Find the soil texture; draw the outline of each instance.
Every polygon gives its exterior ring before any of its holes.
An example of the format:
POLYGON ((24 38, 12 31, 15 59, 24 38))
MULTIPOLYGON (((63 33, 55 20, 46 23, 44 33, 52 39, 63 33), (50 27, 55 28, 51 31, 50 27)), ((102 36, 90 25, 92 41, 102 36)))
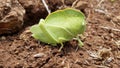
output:
MULTIPOLYGON (((80 48, 81 47, 78 47, 77 43, 74 39, 64 43, 64 47, 61 52, 58 51, 60 47, 59 43, 58 46, 55 47, 50 45, 34 39, 31 35, 30 28, 32 23, 33 24, 38 23, 38 21, 43 15, 45 19, 47 12, 45 9, 44 12, 40 14, 41 16, 37 16, 37 18, 31 21, 29 20, 33 18, 30 15, 30 19, 26 18, 25 19, 24 23, 28 23, 30 24, 26 24, 24 28, 17 33, 10 35, 1 35, 0 38, 0 68, 119 68, 120 66, 120 0, 113 0, 115 1, 109 0, 65 0, 63 3, 63 0, 46 0, 47 3, 52 12, 53 11, 60 9, 62 9, 68 7, 76 8, 76 9, 80 10, 85 14, 87 23, 86 30, 83 35, 82 37, 80 34, 80 37, 84 44, 84 46, 80 48), (46 14, 46 15, 44 14, 45 12, 46 14)), ((29 12, 27 9, 30 9, 26 7, 28 14, 26 17, 28 16, 29 18, 29 12)), ((23 1, 21 4, 23 4, 26 6, 23 1)), ((33 11, 38 11, 34 9, 33 9, 33 11)), ((24 0, 20 0, 18 1, 22 1, 24 0)))

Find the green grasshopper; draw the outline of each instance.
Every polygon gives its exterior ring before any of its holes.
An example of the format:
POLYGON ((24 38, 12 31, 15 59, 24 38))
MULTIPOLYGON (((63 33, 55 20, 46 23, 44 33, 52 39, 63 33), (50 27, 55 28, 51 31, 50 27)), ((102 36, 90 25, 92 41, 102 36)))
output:
MULTIPOLYGON (((59 50, 60 52, 63 47, 63 42, 69 41, 70 40, 75 37, 79 34, 82 34, 85 30, 86 25, 85 21, 85 17, 83 13, 78 10, 70 8, 67 8, 63 10, 58 10, 48 15, 45 20, 43 19, 40 20, 39 24, 32 26, 30 30, 33 34, 32 35, 34 38, 46 43, 51 44, 61 44, 61 46, 59 50)), ((80 40, 79 38, 78 41, 82 46, 83 44, 80 40)))

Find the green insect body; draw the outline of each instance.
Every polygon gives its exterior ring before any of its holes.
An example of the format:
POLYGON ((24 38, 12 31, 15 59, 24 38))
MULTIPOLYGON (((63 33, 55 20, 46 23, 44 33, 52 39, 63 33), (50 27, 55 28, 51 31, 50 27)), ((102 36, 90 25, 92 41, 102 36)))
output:
POLYGON ((66 8, 68 9, 60 10, 56 11, 48 15, 45 20, 43 19, 40 20, 39 24, 32 26, 31 29, 30 29, 33 34, 32 35, 34 38, 46 43, 53 44, 61 43, 60 44, 62 45, 61 48, 63 47, 63 42, 68 41, 77 36, 77 34, 82 34, 85 30, 85 25, 86 25, 85 21, 85 17, 83 13, 75 9, 70 8, 66 8))

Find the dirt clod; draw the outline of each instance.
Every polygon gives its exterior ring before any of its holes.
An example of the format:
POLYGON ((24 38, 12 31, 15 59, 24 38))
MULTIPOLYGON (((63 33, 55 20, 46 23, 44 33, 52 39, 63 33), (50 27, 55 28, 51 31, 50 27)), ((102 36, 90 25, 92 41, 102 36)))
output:
POLYGON ((21 4, 16 0, 0 0, 0 34, 6 33, 10 33, 14 32, 18 30, 22 27, 23 23, 23 19, 25 12, 25 11, 21 4))

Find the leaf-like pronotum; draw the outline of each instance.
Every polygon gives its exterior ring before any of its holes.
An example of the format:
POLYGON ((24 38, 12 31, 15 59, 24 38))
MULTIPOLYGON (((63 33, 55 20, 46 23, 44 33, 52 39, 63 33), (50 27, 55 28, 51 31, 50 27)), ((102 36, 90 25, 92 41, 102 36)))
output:
MULTIPOLYGON (((68 9, 60 10, 56 11, 48 15, 46 19, 45 20, 43 19, 40 20, 39 24, 32 26, 31 29, 30 29, 33 34, 32 35, 34 38, 46 43, 53 44, 55 44, 60 43, 61 45, 60 51, 63 47, 63 42, 68 41, 77 36, 77 34, 82 34, 85 30, 85 25, 86 25, 85 21, 85 17, 83 13, 78 10, 70 8, 66 8, 68 9)), ((80 43, 80 40, 79 41, 80 43)))

